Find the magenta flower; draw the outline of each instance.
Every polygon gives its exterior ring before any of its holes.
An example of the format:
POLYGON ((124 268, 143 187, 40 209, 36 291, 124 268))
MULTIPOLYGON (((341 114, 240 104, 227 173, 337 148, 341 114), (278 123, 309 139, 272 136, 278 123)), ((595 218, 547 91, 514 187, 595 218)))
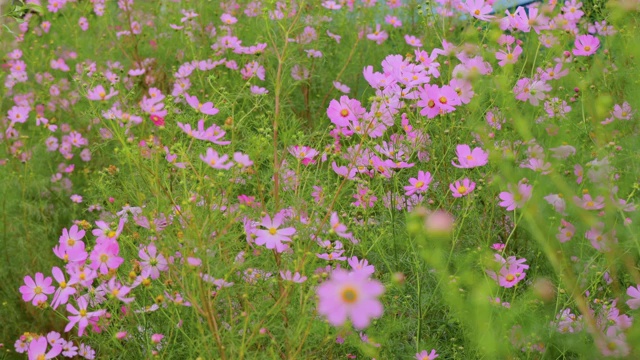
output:
POLYGON ((302 164, 305 165, 314 164, 315 162, 314 158, 319 154, 317 150, 307 146, 300 146, 296 145, 288 148, 289 153, 301 161, 302 164))
POLYGON ((59 355, 62 351, 62 346, 58 343, 53 344, 51 350, 47 352, 48 343, 47 338, 42 336, 42 337, 35 338, 30 342, 28 352, 28 360, 39 360, 52 359, 59 355))
POLYGON ((38 272, 35 276, 35 280, 29 276, 25 276, 24 280, 25 284, 19 288, 23 299, 25 302, 32 301, 33 306, 37 306, 42 303, 46 302, 48 298, 47 294, 53 294, 55 290, 55 287, 51 286, 52 281, 52 277, 44 277, 43 273, 38 272))
POLYGON ((138 254, 142 260, 140 264, 143 270, 149 270, 151 279, 157 279, 160 275, 160 271, 168 271, 168 262, 162 254, 158 254, 156 247, 154 243, 150 243, 148 246, 140 250, 138 254))
POLYGON ((627 290, 627 295, 628 295, 633 299, 627 300, 626 304, 632 309, 636 309, 640 308, 640 285, 635 286, 637 287, 630 286, 627 290))
POLYGON ((364 272, 351 272, 341 269, 334 269, 329 280, 324 282, 316 289, 316 293, 319 299, 318 306, 318 313, 326 317, 329 323, 335 326, 342 326, 349 318, 356 329, 364 329, 369 325, 372 318, 378 318, 382 316, 383 312, 383 308, 378 298, 384 291, 384 287, 379 281, 369 278, 368 274, 364 272))
POLYGON ((212 102, 201 103, 196 96, 191 96, 185 93, 185 98, 188 104, 193 108, 202 113, 206 115, 215 115, 220 111, 214 107, 212 102))
POLYGON ((510 288, 514 286, 526 276, 523 268, 517 265, 510 265, 508 266, 504 266, 500 271, 498 278, 499 285, 506 288, 510 288))
POLYGON ((352 270, 352 271, 365 273, 367 276, 371 276, 375 272, 375 268, 372 264, 371 266, 366 259, 359 260, 356 256, 354 256, 348 259, 348 263, 352 270))
POLYGON ((341 96, 339 102, 335 100, 331 101, 327 110, 327 114, 332 123, 338 126, 343 127, 349 126, 350 122, 356 121, 361 118, 366 112, 359 101, 354 99, 351 99, 347 96, 341 96))
POLYGON ((485 151, 478 147, 471 150, 469 146, 465 144, 456 146, 456 152, 459 164, 457 164, 452 161, 452 165, 458 168, 472 168, 486 165, 488 162, 488 155, 485 151))
POLYGON ((461 181, 463 182, 457 181, 454 183, 450 184, 449 188, 452 192, 454 197, 458 198, 464 196, 465 196, 474 190, 475 188, 476 183, 471 181, 467 178, 466 178, 461 181))
POLYGON ((115 241, 121 233, 126 222, 126 217, 121 217, 119 221, 117 229, 113 230, 106 222, 100 220, 95 222, 97 228, 92 230, 92 234, 97 237, 96 242, 99 244, 105 242, 115 241))
POLYGON ((282 243, 291 241, 290 237, 297 232, 295 228, 291 227, 279 229, 283 222, 284 218, 284 214, 281 212, 276 214, 272 220, 269 215, 265 215, 262 220, 261 226, 265 227, 267 229, 260 229, 255 231, 256 238, 254 242, 258 245, 263 245, 270 249, 275 249, 279 254, 288 248, 288 245, 282 243))
POLYGON ((101 291, 105 294, 109 294, 111 297, 116 298, 121 301, 125 303, 129 303, 135 300, 131 297, 127 298, 126 296, 131 290, 131 288, 124 286, 114 277, 109 280, 109 282, 100 286, 99 289, 101 291))
POLYGON ((590 56, 594 54, 598 49, 600 45, 600 42, 598 38, 592 35, 581 35, 576 38, 574 45, 576 46, 572 53, 576 56, 590 56))
POLYGON ((94 88, 89 90, 88 93, 87 98, 90 100, 104 101, 109 99, 118 94, 118 91, 115 91, 113 87, 110 90, 108 94, 102 85, 99 85, 94 88))
POLYGON ((102 316, 105 312, 105 310, 100 310, 91 312, 87 311, 88 302, 85 296, 77 298, 77 302, 78 310, 72 304, 67 304, 66 309, 72 316, 68 316, 69 322, 63 331, 67 332, 69 331, 78 323, 78 336, 82 336, 86 328, 89 324, 89 319, 102 316))
POLYGON ((421 351, 421 352, 416 354, 415 356, 416 360, 433 360, 439 357, 439 355, 437 354, 435 349, 432 349, 430 353, 426 350, 421 351))
POLYGON ((92 251, 89 257, 91 261, 90 267, 95 270, 100 272, 102 274, 107 274, 110 269, 117 269, 124 261, 124 259, 118 256, 119 252, 119 246, 116 240, 111 242, 105 242, 97 245, 92 251))
POLYGON ((79 229, 77 225, 73 225, 68 231, 66 228, 63 229, 62 234, 59 239, 59 243, 65 248, 69 249, 77 247, 82 247, 84 250, 84 244, 81 240, 85 235, 85 231, 79 229))
POLYGON ((429 186, 432 181, 432 177, 430 172, 419 171, 417 178, 410 178, 409 181, 410 185, 404 187, 405 193, 406 196, 410 196, 416 193, 423 193, 427 191, 429 186))
POLYGON ((58 267, 53 267, 52 272, 53 276, 59 285, 54 294, 52 301, 51 306, 54 310, 61 304, 65 304, 68 302, 69 296, 76 293, 76 289, 72 286, 77 282, 72 280, 68 282, 66 280, 63 271, 58 267))
POLYGON ((530 199, 532 190, 532 186, 526 183, 520 182, 515 190, 513 188, 511 184, 508 184, 508 192, 500 192, 499 197, 502 201, 498 204, 502 207, 505 207, 507 211, 511 211, 517 208, 523 207, 526 202, 530 199))
POLYGON ((472 16, 480 20, 484 21, 488 21, 495 16, 489 15, 493 10, 492 6, 488 3, 483 0, 467 0, 463 5, 467 12, 472 16))
POLYGON ((200 158, 210 166, 215 169, 219 169, 226 170, 230 169, 233 165, 233 162, 226 162, 229 158, 229 156, 225 154, 220 157, 217 152, 211 148, 208 148, 205 156, 201 153, 200 158))
POLYGON ((495 55, 497 60, 499 60, 498 65, 502 67, 508 64, 515 64, 522 53, 523 49, 518 45, 511 51, 510 46, 508 53, 502 50, 498 51, 495 55))

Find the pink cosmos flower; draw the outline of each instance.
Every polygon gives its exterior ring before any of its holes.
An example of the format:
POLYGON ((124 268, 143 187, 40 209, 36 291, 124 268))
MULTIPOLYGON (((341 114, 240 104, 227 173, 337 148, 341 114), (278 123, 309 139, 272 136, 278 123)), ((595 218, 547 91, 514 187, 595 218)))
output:
POLYGON ((452 161, 452 165, 458 168, 472 168, 486 165, 488 162, 488 155, 485 151, 478 147, 477 147, 472 150, 470 149, 469 145, 464 144, 456 146, 456 152, 459 164, 457 164, 452 161))
POLYGON ((499 60, 499 66, 504 67, 507 63, 511 64, 515 64, 523 51, 522 47, 518 44, 513 50, 512 52, 509 46, 507 53, 503 50, 498 51, 495 55, 497 60, 499 60))
POLYGON ((141 260, 140 264, 143 270, 149 270, 151 279, 157 279, 160 275, 160 271, 168 271, 168 263, 164 256, 158 253, 155 244, 152 242, 146 247, 140 250, 138 254, 142 261, 141 260))
POLYGON ((502 207, 505 207, 507 211, 511 211, 517 208, 523 207, 526 202, 530 199, 532 190, 532 186, 521 181, 514 190, 512 185, 508 184, 509 192, 500 192, 499 197, 502 201, 498 204, 502 207))
POLYGON ((330 324, 337 326, 342 326, 349 318, 356 329, 364 329, 369 325, 372 318, 378 318, 382 316, 383 312, 383 308, 378 298, 384 291, 384 287, 379 281, 369 278, 368 274, 364 272, 351 272, 341 269, 333 270, 329 279, 321 284, 316 290, 318 298, 318 313, 326 317, 330 324))
POLYGON ((151 116, 150 114, 150 119, 155 126, 160 127, 165 126, 165 120, 163 117, 153 114, 151 116))
POLYGON ((280 272, 281 278, 284 280, 291 281, 295 283, 302 283, 306 281, 308 277, 302 275, 297 272, 294 273, 296 274, 292 274, 290 270, 285 271, 287 272, 281 271, 280 272))
POLYGON ((118 256, 119 252, 119 246, 116 240, 112 241, 108 241, 96 245, 96 246, 92 251, 89 257, 91 261, 90 267, 95 270, 100 272, 102 274, 107 274, 110 269, 117 269, 124 261, 124 259, 118 256))
POLYGON ((635 286, 637 287, 630 286, 627 290, 627 295, 629 295, 632 299, 627 300, 626 304, 632 309, 636 309, 640 308, 640 285, 635 286))
POLYGON ((267 229, 260 229, 255 231, 256 238, 255 241, 256 245, 263 245, 270 249, 275 249, 279 254, 288 248, 288 245, 282 243, 291 241, 290 237, 296 233, 296 228, 291 227, 279 229, 284 220, 284 214, 280 212, 272 218, 268 215, 264 216, 260 225, 267 229))
POLYGON ((348 259, 348 263, 352 270, 352 271, 357 272, 362 272, 368 275, 369 276, 371 275, 375 272, 375 268, 372 264, 371 266, 366 259, 359 260, 356 256, 354 256, 348 259))
POLYGON ((408 45, 416 47, 422 47, 423 45, 420 39, 414 36, 406 34, 404 37, 405 40, 408 45))
POLYGON ((317 150, 307 146, 300 146, 296 145, 288 148, 290 154, 300 160, 303 165, 315 164, 314 158, 319 154, 317 150))
POLYGON ((476 183, 471 181, 467 178, 466 178, 461 181, 463 182, 457 181, 454 183, 450 184, 449 188, 452 192, 454 197, 458 198, 464 196, 465 196, 474 190, 475 188, 476 183))
MULTIPOLYGON (((376 29, 374 32, 367 34, 367 39, 374 41, 379 45, 380 45, 385 41, 388 39, 388 33, 381 29, 381 28, 380 24, 376 24, 376 29)), ((371 28, 368 29, 371 30, 371 28)))
POLYGON ((28 354, 28 360, 38 360, 53 359, 57 356, 62 352, 62 345, 58 343, 53 344, 51 350, 47 352, 48 343, 47 338, 42 336, 32 340, 29 345, 28 354))
POLYGON ((488 21, 495 16, 489 15, 493 10, 491 5, 483 0, 466 0, 463 6, 468 13, 472 16, 480 20, 484 21, 488 21))
POLYGON ((200 156, 201 160, 202 160, 210 166, 215 169, 219 169, 226 170, 230 169, 233 165, 233 161, 226 162, 230 157, 226 154, 220 156, 216 151, 211 148, 208 148, 206 154, 207 155, 201 154, 200 156))
POLYGON ((185 98, 188 104, 193 108, 202 113, 206 115, 215 115, 220 111, 214 107, 212 102, 200 103, 196 96, 191 96, 185 93, 185 98))
POLYGON ((226 24, 229 25, 235 24, 237 22, 237 18, 229 14, 226 13, 221 15, 221 21, 226 24))
POLYGON ((406 196, 410 196, 416 193, 423 193, 427 191, 432 179, 430 172, 419 171, 417 178, 410 178, 409 181, 410 185, 404 187, 406 196))
POLYGON ((554 207, 554 210, 563 215, 567 215, 565 213, 566 207, 566 203, 563 197, 559 194, 550 194, 544 197, 544 198, 548 203, 554 207))
POLYGON ((117 90, 116 92, 112 86, 109 91, 108 95, 105 89, 104 89, 102 85, 99 85, 94 88, 89 90, 86 98, 90 100, 105 101, 111 98, 119 93, 117 90))
POLYGON ((596 199, 593 199, 590 194, 584 194, 582 198, 576 197, 575 195, 573 199, 576 204, 584 209, 589 210, 599 210, 605 207, 603 196, 597 196, 596 199))
POLYGON ((84 198, 80 195, 76 194, 72 195, 71 194, 70 199, 75 203, 82 203, 83 199, 84 198))
POLYGON ((87 31, 89 27, 89 23, 86 17, 81 17, 78 22, 79 25, 82 31, 87 31))
POLYGON ((525 278, 526 274, 524 271, 524 269, 519 266, 515 265, 511 265, 507 266, 503 266, 498 275, 498 279, 499 285, 505 288, 510 288, 516 285, 520 281, 525 278))
POLYGON ((24 279, 25 284, 18 289, 22 295, 23 300, 26 302, 31 301, 34 306, 47 302, 48 296, 46 295, 55 293, 55 287, 51 286, 52 281, 52 277, 44 277, 43 273, 38 272, 35 276, 35 280, 30 276, 25 276, 24 279))
POLYGON ((529 101, 531 105, 538 107, 539 101, 546 99, 546 92, 551 91, 552 87, 543 80, 532 80, 528 78, 523 78, 518 80, 512 91, 516 94, 515 98, 522 101, 529 101))
POLYGON ((72 315, 68 317, 69 321, 64 331, 67 332, 71 330, 78 323, 78 336, 82 336, 86 328, 89 324, 89 319, 102 316, 105 312, 105 310, 100 310, 91 312, 87 311, 88 302, 85 296, 77 298, 77 302, 78 310, 72 304, 67 304, 66 310, 72 315))
POLYGON ((433 360, 439 357, 439 355, 437 354, 435 349, 432 349, 429 353, 426 349, 420 352, 415 355, 416 360, 433 360))
POLYGON ((594 54, 598 49, 600 45, 600 42, 598 38, 592 35, 581 35, 576 38, 574 45, 576 46, 572 53, 576 56, 590 56, 594 54))
POLYGON ((260 87, 256 85, 252 85, 250 88, 251 93, 255 95, 264 95, 268 93, 268 91, 266 88, 260 87))
POLYGON ((611 245, 617 243, 616 233, 615 229, 605 233, 604 229, 606 224, 599 222, 589 229, 585 234, 585 238, 589 240, 594 248, 599 251, 604 252, 610 250, 611 245))
POLYGON ((628 102, 624 102, 622 105, 616 104, 613 109, 612 114, 615 118, 622 120, 631 120, 634 114, 634 112, 628 102))
POLYGON ((558 229, 558 233, 556 237, 559 241, 563 243, 569 241, 574 235, 576 231, 575 226, 572 224, 562 219, 561 221, 561 225, 558 229))
POLYGON ((340 101, 333 100, 331 101, 327 110, 327 114, 332 123, 338 126, 344 127, 348 126, 351 121, 356 121, 361 118, 366 112, 359 101, 354 99, 351 99, 347 96, 341 96, 340 101))
POLYGON ((72 286, 77 282, 72 280, 71 279, 68 283, 65 279, 64 274, 59 267, 53 267, 52 272, 53 276, 59 285, 58 289, 55 292, 52 301, 51 306, 54 310, 61 304, 67 304, 69 296, 76 293, 76 289, 72 286))
POLYGON ((350 88, 348 86, 341 83, 337 81, 333 81, 333 84, 335 88, 343 93, 347 94, 350 92, 350 88))
POLYGON ((400 20, 395 16, 390 15, 386 15, 385 18, 385 23, 386 23, 393 26, 394 28, 398 28, 402 26, 402 21, 400 20))
POLYGON ((8 112, 8 117, 10 121, 11 119, 11 126, 12 126, 16 123, 25 123, 28 118, 30 110, 30 108, 25 106, 13 106, 8 112))

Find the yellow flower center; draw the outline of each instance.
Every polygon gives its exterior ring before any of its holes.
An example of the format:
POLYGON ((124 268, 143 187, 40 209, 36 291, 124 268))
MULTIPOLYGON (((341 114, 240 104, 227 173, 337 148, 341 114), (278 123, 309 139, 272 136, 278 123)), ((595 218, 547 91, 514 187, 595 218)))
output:
POLYGON ((277 229, 273 227, 272 227, 268 229, 269 233, 269 234, 274 235, 277 233, 277 229))
POLYGON ((511 274, 509 274, 504 278, 509 282, 511 282, 515 280, 515 276, 511 274))
POLYGON ((37 294, 43 293, 42 292, 42 288, 40 286, 36 286, 34 289, 34 293, 37 294))
POLYGON ((590 51, 591 47, 589 46, 585 46, 584 49, 586 51, 590 51))
POLYGON ((465 194, 467 190, 467 188, 466 187, 461 185, 462 186, 459 186, 457 190, 460 194, 465 194))
POLYGON ((418 181, 417 183, 416 181, 415 187, 418 188, 422 188, 420 187, 424 186, 424 182, 422 181, 418 181))
POLYGON ((340 111, 340 115, 343 117, 347 117, 349 115, 349 111, 347 109, 343 109, 340 111))
POLYGON ((345 303, 352 304, 356 302, 358 298, 357 290, 350 286, 346 286, 342 291, 341 295, 342 299, 345 303))

